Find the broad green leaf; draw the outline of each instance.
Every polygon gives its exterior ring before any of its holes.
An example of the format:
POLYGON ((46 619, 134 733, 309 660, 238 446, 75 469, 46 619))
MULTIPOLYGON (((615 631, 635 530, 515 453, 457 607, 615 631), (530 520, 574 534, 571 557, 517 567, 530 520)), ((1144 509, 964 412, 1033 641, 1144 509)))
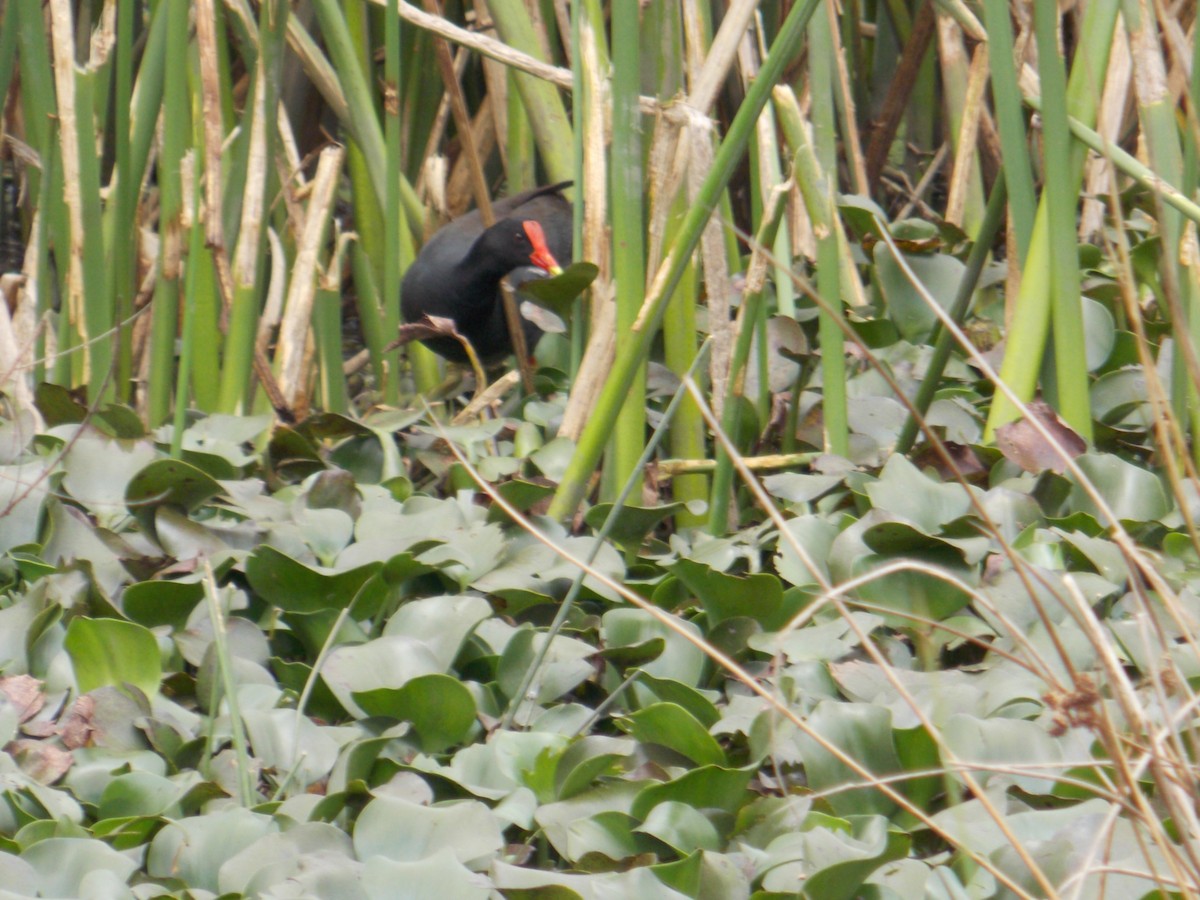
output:
POLYGON ((436 753, 461 742, 467 737, 476 721, 476 707, 471 692, 457 679, 441 674, 428 674, 411 679, 399 688, 384 688, 353 694, 354 699, 369 716, 385 716, 412 723, 426 752, 436 753))
POLYGON ((157 693, 162 676, 162 666, 159 646, 153 634, 139 624, 112 619, 90 619, 77 616, 68 626, 64 646, 71 660, 80 692, 86 693, 104 686, 128 683, 137 687, 148 697, 157 693))
POLYGON ((627 716, 629 733, 639 741, 668 747, 701 766, 708 765, 720 766, 727 764, 725 753, 706 728, 683 708, 673 703, 656 703, 627 716))
POLYGON ((449 850, 462 864, 483 863, 495 857, 504 845, 500 825, 488 807, 477 801, 458 801, 432 807, 419 804, 397 797, 381 795, 371 800, 360 813, 353 834, 354 848, 359 859, 381 856, 400 862, 428 859, 442 850, 449 850))

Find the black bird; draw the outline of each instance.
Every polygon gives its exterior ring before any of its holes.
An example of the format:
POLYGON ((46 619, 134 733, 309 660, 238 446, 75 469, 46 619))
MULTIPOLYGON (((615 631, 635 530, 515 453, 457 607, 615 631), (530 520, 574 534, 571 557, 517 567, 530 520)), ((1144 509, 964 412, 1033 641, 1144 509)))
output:
MULTIPOLYGON (((572 182, 564 182, 527 191, 493 203, 497 222, 485 230, 478 210, 465 214, 442 227, 424 245, 402 280, 401 310, 405 322, 419 322, 427 315, 452 319, 458 331, 469 339, 483 364, 495 364, 513 352, 498 282, 512 272, 510 281, 519 282, 556 273, 572 258, 572 205, 560 192, 572 182), (519 272, 532 266, 535 271, 519 272)), ((446 337, 423 340, 430 349, 447 359, 462 362, 468 359, 459 341, 446 337)), ((531 351, 542 333, 536 325, 522 318, 527 346, 531 351)))

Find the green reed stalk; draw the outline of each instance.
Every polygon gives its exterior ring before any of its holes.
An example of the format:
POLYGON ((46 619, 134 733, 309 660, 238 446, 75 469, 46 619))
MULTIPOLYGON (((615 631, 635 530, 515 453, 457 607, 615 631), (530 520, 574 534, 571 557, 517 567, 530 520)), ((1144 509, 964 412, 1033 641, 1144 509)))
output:
POLYGON ((146 409, 147 422, 152 428, 166 421, 170 413, 172 396, 175 390, 176 362, 175 352, 178 323, 181 268, 185 236, 183 230, 184 199, 181 169, 192 131, 191 118, 191 95, 188 89, 188 68, 178 62, 189 59, 189 10, 181 4, 172 4, 167 13, 167 55, 177 63, 164 67, 162 146, 158 163, 158 181, 160 197, 158 273, 155 285, 146 409))
POLYGON ((1004 166, 1004 179, 1008 196, 1009 212, 1020 260, 1027 258, 1031 239, 1037 203, 1022 101, 1014 58, 1014 44, 1009 5, 1005 0, 984 0, 983 7, 989 39, 989 59, 991 74, 991 86, 1004 166))
MULTIPOLYGON (((611 184, 613 272, 616 284, 616 326, 619 335, 634 326, 644 294, 645 276, 643 194, 644 177, 642 161, 641 118, 638 102, 640 83, 640 55, 639 48, 640 14, 639 3, 618 3, 612 10, 612 141, 609 176, 611 184)), ((635 469, 645 444, 645 367, 638 366, 617 420, 612 459, 613 476, 618 484, 634 478, 634 497, 640 497, 642 477, 635 469)))
MULTIPOLYGON (((1051 277, 1051 261, 1056 250, 1052 241, 1048 194, 1044 194, 1036 213, 1029 251, 1007 339, 1007 348, 999 375, 1023 402, 1033 398, 1049 333, 1055 284, 1051 277)), ((1119 9, 1119 0, 1093 0, 1084 10, 1075 57, 1067 88, 1067 111, 1089 128, 1095 125, 1101 89, 1100 83, 1107 68, 1114 26, 1119 9)), ((1055 192, 1078 200, 1086 149, 1076 143, 1071 149, 1066 182, 1051 186, 1055 192)), ((1005 394, 998 392, 991 407, 985 430, 985 440, 992 440, 998 427, 1017 418, 1020 412, 1005 394)), ((1073 214, 1066 238, 1074 240, 1073 214)), ((1070 265, 1077 266, 1077 258, 1071 258, 1070 265)), ((1089 420, 1085 433, 1091 433, 1089 420)))

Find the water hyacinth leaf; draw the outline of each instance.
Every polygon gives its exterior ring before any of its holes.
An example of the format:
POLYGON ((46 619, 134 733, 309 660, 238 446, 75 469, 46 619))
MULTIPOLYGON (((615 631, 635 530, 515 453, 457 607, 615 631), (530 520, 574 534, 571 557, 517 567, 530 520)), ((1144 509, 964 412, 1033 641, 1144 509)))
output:
POLYGON ((461 742, 468 736, 476 721, 476 706, 472 694, 462 682, 443 674, 431 674, 415 677, 399 688, 382 688, 367 692, 355 692, 353 699, 368 715, 388 717, 412 723, 424 750, 429 753, 436 753, 461 742))
MULTIPOLYGON (((822 701, 809 716, 807 723, 812 732, 838 749, 872 775, 887 776, 901 771, 900 762, 893 743, 891 713, 883 707, 865 703, 852 704, 822 701)), ((809 784, 817 792, 829 790, 828 803, 840 815, 890 815, 895 809, 894 802, 868 784, 869 778, 858 774, 813 737, 803 733, 798 739, 809 784), (864 785, 845 790, 848 785, 864 785)))
MULTIPOLYGON (((596 650, 583 641, 559 635, 553 638, 535 682, 537 703, 547 703, 571 691, 594 673, 590 659, 596 650)), ((532 665, 538 652, 547 639, 546 635, 527 628, 518 631, 509 642, 500 660, 497 672, 497 682, 507 696, 514 697, 528 668, 532 665)))
POLYGON ((247 578, 254 591, 267 602, 285 611, 302 613, 323 610, 340 610, 349 605, 364 585, 381 568, 378 563, 367 564, 350 570, 331 574, 320 573, 268 545, 262 545, 246 559, 245 568, 247 578))
POLYGON ((568 799, 591 786, 595 779, 618 768, 622 760, 629 759, 638 748, 634 741, 598 735, 589 735, 576 741, 560 756, 555 769, 555 797, 560 800, 568 799))
POLYGON ((191 817, 167 823, 156 835, 147 854, 146 869, 152 877, 181 879, 189 886, 220 893, 219 872, 225 862, 266 834, 277 829, 270 817, 236 807, 223 809, 203 816, 191 817))
POLYGON ((356 899, 362 897, 361 868, 353 858, 350 842, 344 832, 329 824, 317 822, 300 822, 285 832, 267 834, 232 858, 221 868, 220 881, 226 894, 242 896, 276 896, 285 891, 308 892, 300 895, 335 896, 356 899))
POLYGON ((168 505, 190 512, 206 501, 221 493, 221 485, 205 472, 181 460, 159 459, 148 465, 130 479, 126 487, 125 502, 129 511, 139 522, 146 531, 153 534, 154 517, 159 506, 168 505))
POLYGON ((623 670, 642 666, 658 658, 666 648, 666 642, 661 638, 654 638, 639 644, 605 648, 599 654, 606 662, 623 670))
POLYGON ((99 803, 99 817, 106 819, 136 816, 179 816, 183 810, 177 805, 186 787, 155 773, 143 771, 134 771, 117 775, 105 787, 99 803))
MULTIPOLYGON (((654 638, 661 638, 667 643, 663 654, 643 668, 656 677, 673 679, 687 685, 697 685, 706 665, 703 653, 674 629, 644 611, 636 609, 614 609, 605 613, 602 619, 601 633, 606 646, 626 646, 638 644, 654 638)), ((699 634, 699 629, 692 623, 675 618, 676 628, 699 634)))
POLYGON ((114 619, 91 619, 77 616, 68 626, 63 645, 71 660, 80 692, 86 693, 101 687, 132 684, 149 697, 156 693, 162 677, 162 665, 158 643, 150 631, 138 624, 114 619))
MULTIPOLYGON (((890 249, 883 241, 874 247, 875 269, 887 306, 888 316, 894 322, 905 339, 914 343, 925 343, 938 321, 936 314, 929 306, 922 292, 918 290, 894 258, 890 249)), ((945 309, 949 308, 965 271, 965 265, 954 257, 944 254, 917 254, 905 253, 905 260, 927 292, 945 309)))
MULTIPOLYGON (((914 625, 913 621, 904 617, 905 613, 939 621, 961 610, 971 602, 971 593, 937 573, 941 572, 960 581, 970 581, 973 572, 965 568, 957 555, 944 552, 926 552, 921 554, 914 554, 900 562, 911 562, 913 567, 905 567, 885 573, 862 584, 856 592, 860 599, 883 609, 896 611, 899 615, 886 617, 895 625, 901 627, 914 625)), ((856 559, 855 574, 866 574, 896 560, 886 556, 870 555, 856 559)))
POLYGON ((666 783, 653 784, 642 789, 635 798, 630 813, 637 818, 645 819, 653 808, 662 802, 677 801, 702 809, 715 809, 733 813, 745 802, 748 786, 757 769, 756 764, 741 768, 726 768, 714 765, 708 765, 688 772, 666 783))
POLYGON ((282 709, 256 710, 243 716, 245 725, 254 754, 266 766, 275 770, 280 778, 290 777, 299 788, 304 788, 326 777, 337 760, 339 747, 327 730, 321 728, 306 716, 298 716, 294 710, 282 709))
POLYGON ((566 828, 566 848, 563 854, 565 858, 584 867, 598 857, 604 857, 615 862, 629 860, 645 852, 650 841, 638 837, 633 831, 639 823, 629 815, 616 811, 607 811, 572 821, 566 828))
MULTIPOLYGON (((635 550, 640 547, 646 536, 650 532, 663 521, 685 507, 681 502, 661 506, 651 507, 622 506, 617 513, 613 527, 609 534, 610 539, 623 548, 635 550)), ((590 508, 585 515, 585 522, 597 531, 603 526, 610 515, 613 505, 609 503, 600 503, 590 508)))
POLYGON ((732 617, 743 616, 766 622, 771 622, 782 604, 782 587, 778 577, 766 573, 743 576, 730 575, 689 559, 680 559, 671 569, 699 599, 708 617, 710 627, 732 617))
POLYGON ((274 417, 268 414, 252 416, 237 416, 221 414, 214 414, 205 417, 189 426, 184 432, 181 445, 184 450, 218 456, 239 469, 256 461, 257 457, 250 446, 271 427, 274 417))
MULTIPOLYGON (((911 836, 897 829, 890 828, 886 818, 876 815, 850 816, 846 821, 851 827, 814 827, 796 835, 794 840, 787 842, 798 859, 774 867, 763 877, 763 887, 777 891, 796 890, 807 898, 830 898, 834 900, 850 900, 859 896, 865 880, 886 863, 906 856, 911 846, 911 836)), ((778 854, 783 848, 774 848, 778 854)))
POLYGON ((658 744, 675 751, 698 765, 726 765, 727 761, 723 750, 706 728, 683 708, 672 703, 656 703, 628 715, 626 728, 631 735, 642 743, 658 744))
POLYGON ((662 882, 689 897, 711 898, 746 898, 750 896, 749 875, 732 856, 701 850, 697 850, 677 861, 650 866, 651 870, 662 882))
POLYGON ((150 441, 119 441, 85 433, 77 436, 63 460, 63 486, 68 493, 103 524, 109 527, 126 515, 126 487, 132 479, 154 461, 157 454, 150 441))
POLYGON ((819 577, 829 579, 827 559, 839 529, 834 525, 818 515, 802 515, 788 520, 785 526, 791 538, 807 552, 808 558, 818 570, 815 574, 793 547, 793 541, 786 539, 781 535, 777 543, 776 568, 781 578, 795 586, 815 585, 819 583, 819 577))
MULTIPOLYGON (((72 897, 93 896, 91 888, 95 887, 98 895, 115 887, 124 888, 126 881, 137 868, 137 863, 127 855, 115 851, 102 841, 87 838, 49 837, 23 851, 20 857, 37 872, 36 884, 38 895, 49 897, 72 897)), ((23 887, 33 887, 32 883, 23 887)))
POLYGON ((484 597, 472 594, 463 594, 423 598, 407 602, 398 609, 384 628, 384 635, 404 635, 420 641, 430 649, 446 670, 450 668, 464 642, 477 625, 492 615, 492 607, 484 597))
POLYGON ((874 507, 911 521, 928 534, 936 534, 943 525, 970 513, 970 501, 963 488, 957 484, 942 484, 926 476, 902 455, 891 455, 876 481, 866 484, 866 492, 874 507))
POLYGON ((453 853, 455 859, 465 865, 484 863, 494 857, 504 845, 500 824, 487 806, 477 801, 457 801, 430 807, 387 795, 378 795, 367 804, 358 817, 353 836, 355 852, 359 859, 381 856, 403 862, 427 859, 444 849, 453 853))
POLYGON ((203 586, 198 582, 172 581, 147 581, 129 585, 122 594, 122 610, 134 622, 147 627, 169 625, 176 629, 182 629, 191 613, 204 596, 203 586))
MULTIPOLYGON (((1090 453, 1079 457, 1076 462, 1084 474, 1095 486, 1109 507, 1121 521, 1144 522, 1160 519, 1171 511, 1172 506, 1158 477, 1149 471, 1111 454, 1090 453)), ((1070 510, 1091 515, 1099 521, 1104 521, 1100 509, 1078 484, 1073 484, 1068 502, 1070 510)))
POLYGON ((982 719, 962 713, 950 718, 941 731, 948 750, 959 760, 971 764, 975 779, 983 786, 996 779, 1006 784, 1014 784, 1030 794, 1050 794, 1056 785, 1053 776, 1066 770, 1064 762, 1062 745, 1049 735, 1044 727, 1034 722, 1009 719, 982 719), (1030 775, 1014 774, 1013 769, 1019 771, 1029 766, 1030 775), (993 764, 998 771, 988 770, 993 764))
POLYGON ((35 543, 38 538, 39 522, 44 502, 51 487, 48 477, 51 468, 41 461, 0 467, 0 510, 4 510, 4 515, 0 515, 0 552, 5 552, 15 547, 35 543))
POLYGON ((560 274, 552 277, 530 279, 522 282, 520 292, 529 296, 560 316, 569 317, 572 312, 572 305, 577 297, 590 286, 600 271, 594 263, 583 261, 576 261, 565 267, 560 274))
POLYGON ((442 673, 437 658, 431 650, 419 641, 403 636, 385 636, 362 644, 339 646, 330 653, 321 671, 321 676, 339 702, 347 710, 361 710, 354 700, 354 695, 382 688, 399 688, 414 678, 424 675, 442 673))
MULTIPOLYGON (((708 730, 720 720, 721 715, 717 708, 705 693, 691 686, 670 678, 659 678, 645 671, 639 672, 638 683, 660 700, 678 705, 687 711, 708 730)), ((706 692, 715 696, 715 692, 706 692)))
POLYGON ((375 855, 364 862, 360 882, 367 892, 367 900, 422 900, 429 897, 461 898, 465 900, 485 900, 492 895, 490 880, 482 874, 473 872, 456 859, 454 853, 449 848, 443 848, 424 859, 406 862, 375 855))
POLYGON ((720 850, 721 842, 716 827, 695 806, 676 801, 667 801, 658 804, 651 810, 644 823, 634 831, 652 836, 668 846, 679 856, 685 856, 697 848, 712 851, 720 850))

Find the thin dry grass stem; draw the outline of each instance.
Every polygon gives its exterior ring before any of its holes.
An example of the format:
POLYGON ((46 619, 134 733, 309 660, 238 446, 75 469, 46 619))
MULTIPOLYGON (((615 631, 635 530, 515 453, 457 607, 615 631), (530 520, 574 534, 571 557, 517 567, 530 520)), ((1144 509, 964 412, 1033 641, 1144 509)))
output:
POLYGON ((961 226, 972 173, 978 171, 975 151, 985 108, 985 95, 989 78, 989 61, 988 44, 982 43, 976 47, 969 68, 968 83, 964 105, 961 114, 962 120, 956 143, 957 148, 949 182, 948 198, 946 202, 945 219, 961 226))
MULTIPOLYGON (((936 433, 929 428, 923 417, 918 417, 918 424, 933 450, 967 493, 968 501, 991 538, 995 540, 1031 599, 1065 669, 1073 679, 1075 673, 1073 663, 1058 635, 1053 621, 1037 595, 1034 582, 1038 583, 1053 597, 1062 602, 1055 588, 1016 552, 987 513, 936 433)), ((892 389, 898 401, 912 414, 917 412, 889 369, 881 363, 857 332, 842 321, 841 326, 848 338, 855 343, 864 358, 892 389)), ((827 302, 799 273, 792 273, 797 287, 816 304, 824 308, 827 302)), ((1057 679, 1047 666, 1043 675, 1048 684, 1057 685, 1057 679)), ((890 236, 885 233, 886 239, 890 242, 890 236)), ((909 269, 909 277, 914 277, 909 269)))
MULTIPOLYGON (((537 77, 570 92, 573 86, 572 74, 569 69, 551 65, 513 48, 497 39, 462 28, 443 18, 429 14, 402 0, 399 4, 399 15, 406 21, 461 46, 475 51, 507 66, 537 77)), ((659 103, 655 98, 643 96, 639 98, 639 106, 643 112, 652 114, 659 110, 659 103)), ((378 6, 386 5, 387 0, 370 0, 378 6)), ((569 29, 564 29, 563 34, 569 33, 569 29)))
POLYGON ((1174 592, 1151 560, 1147 558, 1122 524, 1112 508, 1096 486, 1039 418, 1030 414, 1028 408, 999 376, 995 369, 936 301, 913 271, 887 231, 884 223, 880 223, 882 238, 906 278, 926 303, 984 376, 1019 409, 1040 437, 1054 450, 1063 466, 1098 510, 1105 526, 1111 531, 1114 541, 1156 590, 1165 597, 1174 597, 1174 592))
POLYGON ((255 105, 250 115, 251 121, 246 168, 245 187, 242 201, 237 243, 233 256, 232 272, 236 288, 250 288, 255 284, 260 258, 258 244, 266 201, 265 194, 268 177, 267 132, 268 112, 265 108, 265 75, 261 55, 255 69, 256 88, 253 92, 255 105))
MULTIPOLYGON (((1162 382, 1147 334, 1141 307, 1138 301, 1128 243, 1122 230, 1115 229, 1111 238, 1104 232, 1104 244, 1107 256, 1117 260, 1115 276, 1129 325, 1135 337, 1135 346, 1146 383, 1147 399, 1152 409, 1152 423, 1160 453, 1172 491, 1185 522, 1193 548, 1200 556, 1200 537, 1183 481, 1185 473, 1193 486, 1200 485, 1200 476, 1188 448, 1184 430, 1172 414, 1167 390, 1162 382), (1184 474, 1179 473, 1182 464, 1184 474)), ((1114 179, 1109 181, 1109 202, 1115 220, 1120 217, 1122 207, 1114 179)))
POLYGON ((307 368, 305 364, 317 284, 319 257, 325 246, 324 236, 331 216, 345 152, 341 146, 329 146, 321 152, 296 250, 276 351, 279 387, 289 408, 306 407, 307 368))
POLYGON ((902 220, 910 216, 918 205, 924 207, 923 198, 937 178, 941 170, 951 153, 951 145, 948 141, 942 143, 933 156, 917 184, 908 192, 909 196, 904 205, 896 216, 896 220, 902 220))
POLYGON ((829 23, 829 36, 833 43, 833 57, 837 72, 835 91, 838 97, 838 107, 842 129, 843 150, 853 192, 868 197, 870 193, 869 181, 859 132, 853 91, 851 87, 847 53, 843 45, 839 16, 846 14, 840 10, 840 4, 826 3, 825 8, 829 23))
MULTIPOLYGON (((1173 777, 1173 771, 1188 771, 1192 768, 1186 757, 1174 759, 1168 766, 1158 751, 1165 733, 1172 733, 1174 729, 1157 727, 1149 720, 1121 661, 1116 655, 1103 627, 1069 574, 1065 579, 1073 613, 1098 655, 1098 662, 1131 732, 1151 736, 1151 744, 1137 761, 1130 761, 1122 751, 1115 727, 1102 704, 1098 704, 1101 716, 1094 730, 1105 745, 1124 790, 1139 807, 1142 821, 1160 826, 1150 830, 1152 837, 1175 872, 1176 879, 1181 883, 1189 883, 1194 891, 1200 891, 1200 862, 1197 858, 1195 842, 1200 835, 1200 824, 1197 820, 1193 800, 1195 793, 1194 775, 1190 791, 1183 793, 1173 777), (1140 772, 1150 768, 1161 798, 1166 803, 1180 835, 1183 852, 1189 857, 1192 866, 1191 877, 1186 879, 1178 867, 1178 852, 1172 852, 1176 846, 1162 828, 1159 817, 1139 783, 1140 772)), ((1100 839, 1115 824, 1117 811, 1114 807, 1105 814, 1105 827, 1098 830, 1098 837, 1090 856, 1094 856, 1100 839)))
MULTIPOLYGON (((1019 897, 1035 900, 1035 896, 1024 889, 987 857, 968 847, 958 845, 953 836, 924 811, 892 786, 887 776, 879 777, 869 771, 854 757, 808 726, 806 722, 733 659, 692 631, 681 627, 676 619, 632 590, 591 566, 560 545, 502 497, 490 483, 486 482, 471 462, 433 418, 433 424, 456 458, 479 488, 526 533, 559 556, 658 621, 673 632, 699 649, 710 659, 765 702, 862 780, 856 787, 873 787, 922 822, 935 834, 959 850, 1019 897)), ((690 391, 695 391, 694 382, 686 378, 690 391)), ((1008 833, 1002 821, 999 829, 1008 833)), ((1020 844, 1014 844, 1016 851, 1021 852, 1020 844)))
MULTIPOLYGON (((1123 30, 1118 29, 1114 38, 1097 118, 1096 130, 1106 142, 1114 144, 1119 140, 1129 99, 1131 71, 1131 59, 1127 36, 1123 30)), ((1103 235, 1104 219, 1106 212, 1105 198, 1110 196, 1116 187, 1115 170, 1110 160, 1103 155, 1090 155, 1085 165, 1085 186, 1079 232, 1080 239, 1085 241, 1103 235)))
MULTIPOLYGON (((827 598, 856 636, 860 645, 920 721, 940 751, 942 758, 954 762, 958 759, 942 738, 939 731, 897 675, 890 663, 849 611, 841 596, 854 581, 834 586, 814 564, 811 557, 786 527, 786 522, 757 479, 745 467, 738 467, 739 475, 779 530, 780 535, 810 570, 823 592, 823 599, 827 598)), ((1011 830, 1003 812, 969 772, 963 771, 962 776, 968 788, 996 825, 1048 896, 1053 894, 1053 885, 1026 848, 1011 830)), ((737 466, 737 451, 723 431, 703 393, 691 378, 685 376, 684 384, 709 427, 718 438, 737 466)), ((910 570, 937 571, 921 564, 906 561, 893 565, 893 571, 910 570)), ((875 580, 882 569, 868 574, 867 580, 875 580)))

